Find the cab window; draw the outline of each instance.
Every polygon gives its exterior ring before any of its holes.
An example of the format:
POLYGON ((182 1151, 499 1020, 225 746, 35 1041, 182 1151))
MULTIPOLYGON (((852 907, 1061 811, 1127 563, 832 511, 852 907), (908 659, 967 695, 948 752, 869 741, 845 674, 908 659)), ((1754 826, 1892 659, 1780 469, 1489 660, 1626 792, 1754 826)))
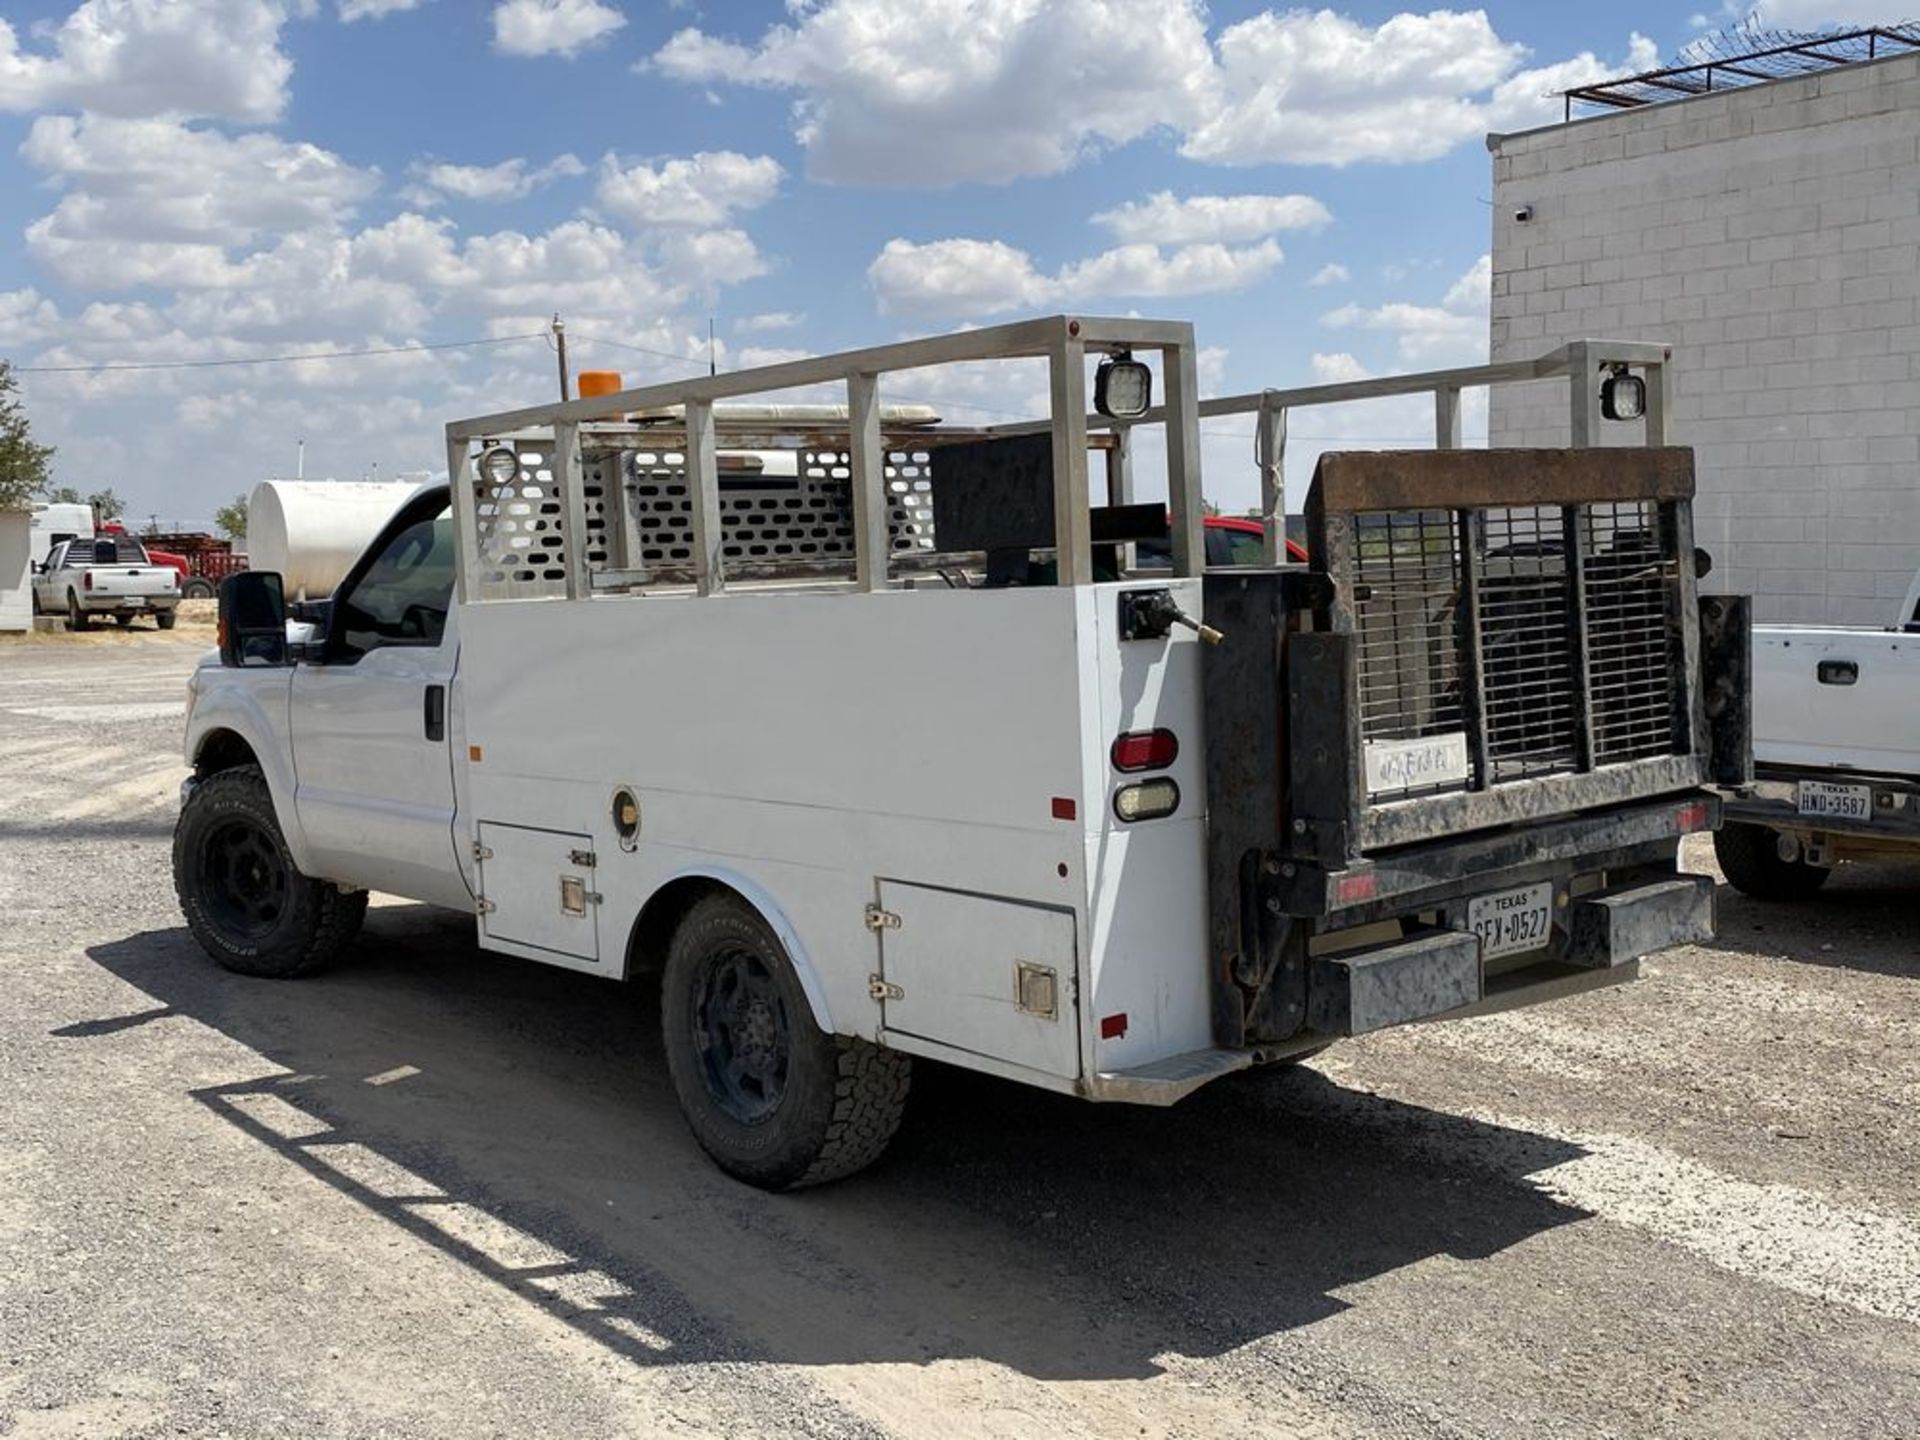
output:
POLYGON ((335 658, 350 662, 376 647, 397 645, 429 646, 441 643, 455 578, 455 556, 451 512, 448 508, 432 519, 420 519, 397 532, 353 585, 333 602, 335 658))

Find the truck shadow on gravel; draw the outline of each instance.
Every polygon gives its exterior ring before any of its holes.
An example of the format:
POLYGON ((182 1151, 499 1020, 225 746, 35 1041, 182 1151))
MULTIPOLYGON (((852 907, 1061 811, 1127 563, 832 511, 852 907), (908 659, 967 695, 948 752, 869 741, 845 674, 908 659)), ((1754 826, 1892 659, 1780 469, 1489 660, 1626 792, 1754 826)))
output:
POLYGON ((1920 899, 1920 866, 1851 863, 1841 866, 1819 893, 1805 900, 1773 901, 1752 898, 1725 884, 1718 887, 1715 949, 1897 977, 1920 978, 1920 928, 1914 924, 1916 901, 1920 899))
POLYGON ((762 1359, 802 1365, 982 1358, 1039 1379, 1150 1377, 1172 1356, 1209 1357, 1367 1303, 1337 1292, 1434 1257, 1479 1260, 1587 1215, 1530 1188, 1526 1177, 1583 1155, 1579 1147, 1343 1089, 1308 1068, 1217 1085, 1170 1111, 1096 1106, 923 1064, 905 1125, 886 1159, 849 1183, 777 1197, 734 1183, 706 1162, 681 1123, 664 1070, 651 984, 625 985, 481 954, 465 918, 412 906, 375 908, 354 958, 329 975, 301 982, 252 981, 217 970, 181 928, 92 947, 91 959, 151 998, 62 1029, 75 1044, 115 1045, 146 1022, 187 1016, 265 1060, 258 1078, 194 1092, 210 1112, 366 1208, 631 1361, 651 1365, 762 1359))

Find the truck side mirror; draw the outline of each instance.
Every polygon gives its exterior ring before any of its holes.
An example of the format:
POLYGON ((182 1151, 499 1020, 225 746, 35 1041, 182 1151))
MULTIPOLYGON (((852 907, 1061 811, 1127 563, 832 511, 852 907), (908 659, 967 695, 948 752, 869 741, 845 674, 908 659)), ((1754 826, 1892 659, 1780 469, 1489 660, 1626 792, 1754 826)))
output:
POLYGON ((218 594, 218 638, 222 664, 229 667, 252 666, 279 666, 287 663, 286 612, 282 576, 277 572, 245 571, 234 574, 222 582, 218 594))

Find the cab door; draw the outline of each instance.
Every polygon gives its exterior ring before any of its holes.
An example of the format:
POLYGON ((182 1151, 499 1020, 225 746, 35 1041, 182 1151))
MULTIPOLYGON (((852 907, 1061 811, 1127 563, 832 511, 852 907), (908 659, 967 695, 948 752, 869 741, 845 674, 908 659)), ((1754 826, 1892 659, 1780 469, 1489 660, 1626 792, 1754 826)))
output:
POLYGON ((316 867, 330 879, 465 910, 473 905, 455 851, 453 774, 448 735, 458 644, 449 626, 455 570, 452 522, 445 490, 435 490, 407 502, 335 593, 321 656, 297 667, 292 686, 291 718, 298 812, 316 867))

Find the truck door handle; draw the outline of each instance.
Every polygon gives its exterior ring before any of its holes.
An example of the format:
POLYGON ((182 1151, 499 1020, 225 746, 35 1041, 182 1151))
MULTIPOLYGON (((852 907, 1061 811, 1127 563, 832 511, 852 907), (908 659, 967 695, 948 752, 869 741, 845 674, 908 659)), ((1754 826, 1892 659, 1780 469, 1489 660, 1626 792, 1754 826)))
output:
POLYGON ((423 717, 425 739, 431 742, 443 742, 446 737, 446 690, 443 684, 430 684, 425 688, 423 717))
POLYGON ((1859 667, 1856 661, 1845 660, 1821 660, 1817 666, 1817 678, 1819 683, 1824 685, 1849 686, 1856 684, 1859 677, 1859 667))

